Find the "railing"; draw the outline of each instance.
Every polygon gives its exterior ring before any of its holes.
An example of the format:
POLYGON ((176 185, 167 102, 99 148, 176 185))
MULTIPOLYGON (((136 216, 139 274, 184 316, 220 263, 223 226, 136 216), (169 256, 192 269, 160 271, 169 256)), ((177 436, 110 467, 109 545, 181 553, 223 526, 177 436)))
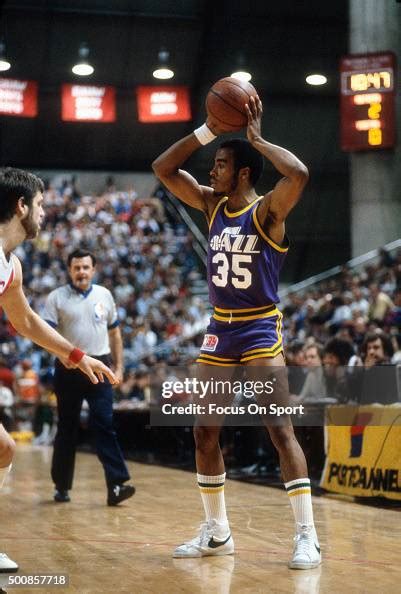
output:
POLYGON ((167 190, 163 189, 164 193, 168 197, 168 201, 164 203, 166 208, 173 216, 175 215, 176 220, 183 220, 186 225, 187 225, 195 240, 193 243, 194 249, 203 265, 206 267, 206 259, 208 243, 206 239, 198 227, 193 221, 186 209, 176 197, 167 190))
POLYGON ((340 273, 344 266, 348 268, 355 268, 378 257, 381 249, 385 249, 387 251, 392 251, 398 248, 401 248, 401 238, 387 244, 381 248, 375 249, 354 258, 350 260, 343 265, 342 266, 338 265, 318 274, 312 276, 304 280, 284 288, 279 291, 280 300, 291 293, 295 293, 303 290, 321 281, 336 275, 340 273))

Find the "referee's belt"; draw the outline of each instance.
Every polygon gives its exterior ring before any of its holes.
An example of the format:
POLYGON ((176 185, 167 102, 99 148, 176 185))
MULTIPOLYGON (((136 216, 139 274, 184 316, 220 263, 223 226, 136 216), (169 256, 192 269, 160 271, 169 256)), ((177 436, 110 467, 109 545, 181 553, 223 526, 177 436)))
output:
POLYGON ((99 355, 94 355, 90 354, 89 356, 91 357, 99 360, 107 365, 111 364, 112 359, 111 358, 111 353, 107 353, 109 354, 99 355))
POLYGON ((213 317, 216 321, 232 323, 232 322, 247 321, 265 318, 277 315, 281 314, 280 313, 275 304, 270 304, 265 306, 242 309, 227 309, 218 307, 214 307, 213 317))

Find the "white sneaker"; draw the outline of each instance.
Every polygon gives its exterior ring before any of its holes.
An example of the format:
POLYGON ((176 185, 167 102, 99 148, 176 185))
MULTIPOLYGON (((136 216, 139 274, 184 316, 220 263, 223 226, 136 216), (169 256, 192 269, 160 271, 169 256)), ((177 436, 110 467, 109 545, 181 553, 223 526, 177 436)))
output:
POLYGON ((289 568, 294 569, 312 569, 318 567, 321 562, 321 554, 315 530, 313 526, 301 526, 298 531, 294 539, 295 545, 292 559, 289 563, 289 568))
POLYGON ((177 547, 173 554, 173 558, 180 558, 229 555, 234 553, 234 542, 230 532, 224 536, 221 536, 218 523, 214 519, 201 524, 198 536, 191 540, 177 547))
POLYGON ((0 553, 0 573, 13 573, 18 571, 18 565, 13 561, 5 554, 4 553, 0 553))

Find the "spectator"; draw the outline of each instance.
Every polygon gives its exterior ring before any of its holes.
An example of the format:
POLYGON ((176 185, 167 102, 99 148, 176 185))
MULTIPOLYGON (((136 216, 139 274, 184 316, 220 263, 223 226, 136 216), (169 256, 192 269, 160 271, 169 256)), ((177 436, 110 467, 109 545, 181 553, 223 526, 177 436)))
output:
POLYGON ((377 283, 372 283, 369 288, 370 288, 370 305, 368 313, 369 320, 375 321, 381 323, 389 312, 394 309, 394 305, 390 297, 385 293, 381 291, 377 283))
POLYGON ((394 352, 394 353, 391 360, 392 364, 399 365, 401 365, 401 334, 397 334, 396 336, 393 336, 392 341, 394 352))
POLYGON ((307 369, 306 379, 298 399, 297 402, 311 402, 320 400, 327 397, 327 392, 324 371, 322 365, 323 347, 319 344, 315 343, 305 347, 305 362, 307 369))
POLYGON ((332 299, 332 306, 335 308, 332 316, 328 322, 328 325, 332 333, 334 334, 342 327, 344 323, 350 321, 352 318, 352 311, 350 305, 351 301, 349 293, 345 293, 343 298, 338 296, 332 299))
POLYGON ((15 373, 11 370, 7 364, 6 360, 0 356, 0 381, 2 385, 7 387, 11 390, 14 389, 15 377, 15 373))
POLYGON ((21 363, 19 372, 16 378, 16 392, 19 399, 23 403, 32 405, 37 403, 39 396, 39 377, 35 370, 32 367, 32 362, 25 358, 21 363))
POLYGON ((397 289, 394 293, 393 305, 393 309, 391 312, 388 320, 391 325, 401 328, 401 289, 397 289))
POLYGON ((286 361, 288 367, 288 371, 289 393, 299 395, 305 382, 306 374, 304 367, 305 363, 304 344, 299 341, 294 341, 289 344, 285 351, 286 361))
POLYGON ((135 330, 135 334, 131 342, 131 350, 139 357, 148 353, 150 353, 155 346, 157 342, 157 336, 155 332, 151 329, 148 321, 144 320, 135 330))
POLYGON ((347 366, 351 358, 354 354, 354 350, 350 341, 335 337, 328 341, 324 348, 323 361, 325 369, 326 384, 327 396, 335 399, 343 403, 348 402, 351 397, 349 380, 347 366))
POLYGON ((39 382, 39 376, 32 367, 32 361, 28 359, 24 359, 16 369, 15 393, 18 400, 17 408, 18 414, 18 428, 21 430, 32 431, 35 411, 39 398, 40 393, 39 382))
POLYGON ((391 340, 385 333, 380 330, 375 331, 367 334, 361 349, 362 360, 365 368, 370 368, 376 365, 389 365, 394 352, 391 340))
POLYGON ((379 251, 379 266, 385 268, 390 268, 394 265, 394 261, 390 253, 383 248, 382 247, 379 251))
POLYGON ((359 384, 360 388, 359 399, 360 404, 367 404, 376 403, 387 404, 399 401, 397 374, 396 366, 391 364, 391 359, 394 353, 392 343, 390 337, 380 330, 371 332, 367 333, 361 351, 363 363, 363 367, 359 374, 359 384))
POLYGON ((359 286, 352 288, 352 301, 350 307, 352 314, 356 313, 361 316, 367 316, 369 308, 369 303, 367 299, 363 295, 361 288, 359 286))
POLYGON ((14 395, 12 391, 9 387, 5 386, 3 382, 0 379, 0 424, 3 424, 5 428, 8 432, 12 430, 13 426, 13 419, 12 408, 14 404, 14 395))

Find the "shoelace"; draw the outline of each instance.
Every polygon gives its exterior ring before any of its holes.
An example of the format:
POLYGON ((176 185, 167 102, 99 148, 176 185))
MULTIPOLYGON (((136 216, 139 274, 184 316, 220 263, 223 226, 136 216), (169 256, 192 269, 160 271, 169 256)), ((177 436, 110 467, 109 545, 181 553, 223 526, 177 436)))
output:
POLYGON ((187 544, 196 546, 201 547, 205 547, 208 543, 213 534, 214 522, 204 522, 200 524, 199 533, 193 540, 187 543, 187 544))
POLYGON ((310 534, 306 533, 299 533, 294 537, 295 545, 296 550, 297 554, 305 555, 310 556, 311 536, 310 534))

